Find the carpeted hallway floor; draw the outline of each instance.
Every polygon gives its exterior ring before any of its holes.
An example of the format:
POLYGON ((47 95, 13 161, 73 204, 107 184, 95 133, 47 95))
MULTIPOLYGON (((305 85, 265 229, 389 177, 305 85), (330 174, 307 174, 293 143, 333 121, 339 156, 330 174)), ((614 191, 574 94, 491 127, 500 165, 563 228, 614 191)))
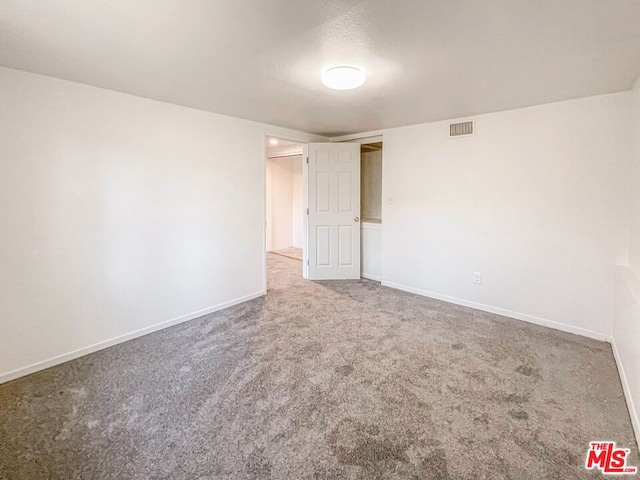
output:
POLYGON ((301 260, 303 259, 303 250, 299 248, 291 247, 287 247, 289 248, 279 249, 269 253, 274 253, 280 255, 291 258, 301 260))
POLYGON ((580 479, 601 477, 584 469, 585 454, 590 440, 612 440, 632 450, 630 465, 640 465, 626 406, 611 350, 608 344, 385 288, 368 281, 307 282, 300 277, 300 261, 269 254, 269 294, 265 297, 123 344, 0 386, 0 478, 5 479, 335 479, 580 479))

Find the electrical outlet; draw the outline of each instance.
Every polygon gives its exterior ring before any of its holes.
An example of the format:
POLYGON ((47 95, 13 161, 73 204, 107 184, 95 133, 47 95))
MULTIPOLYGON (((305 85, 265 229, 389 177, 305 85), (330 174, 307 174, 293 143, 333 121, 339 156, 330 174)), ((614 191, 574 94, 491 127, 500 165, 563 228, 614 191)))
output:
POLYGON ((482 273, 476 272, 474 274, 474 284, 479 285, 483 284, 482 283, 482 273))

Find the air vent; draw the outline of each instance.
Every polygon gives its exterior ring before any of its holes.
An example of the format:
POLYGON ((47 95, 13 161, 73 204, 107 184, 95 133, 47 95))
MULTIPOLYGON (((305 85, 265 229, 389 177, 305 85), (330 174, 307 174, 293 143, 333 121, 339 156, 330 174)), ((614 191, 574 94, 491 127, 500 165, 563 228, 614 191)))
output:
POLYGON ((469 136, 474 134, 474 121, 466 121, 468 122, 463 122, 450 124, 450 130, 449 137, 469 136))

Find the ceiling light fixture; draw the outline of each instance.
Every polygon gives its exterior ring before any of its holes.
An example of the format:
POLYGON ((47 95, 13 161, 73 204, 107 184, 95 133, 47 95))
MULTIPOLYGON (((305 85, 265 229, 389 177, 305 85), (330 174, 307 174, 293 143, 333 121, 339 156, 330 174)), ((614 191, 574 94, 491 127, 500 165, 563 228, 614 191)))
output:
POLYGON ((277 139, 273 138, 272 137, 269 141, 270 145, 278 145, 278 143, 279 143, 277 139))
POLYGON ((361 70, 355 67, 347 66, 339 66, 328 69, 322 74, 322 83, 327 87, 338 90, 348 90, 357 88, 364 84, 366 77, 365 73, 361 70))

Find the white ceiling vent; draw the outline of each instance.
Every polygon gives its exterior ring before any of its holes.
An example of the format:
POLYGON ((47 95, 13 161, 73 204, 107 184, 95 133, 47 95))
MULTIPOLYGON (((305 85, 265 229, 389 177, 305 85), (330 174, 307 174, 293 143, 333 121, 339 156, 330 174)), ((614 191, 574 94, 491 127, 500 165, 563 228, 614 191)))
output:
POLYGON ((475 128, 474 121, 465 121, 467 122, 454 123, 450 124, 450 129, 449 136, 450 138, 455 137, 466 136, 470 136, 474 134, 475 128))

